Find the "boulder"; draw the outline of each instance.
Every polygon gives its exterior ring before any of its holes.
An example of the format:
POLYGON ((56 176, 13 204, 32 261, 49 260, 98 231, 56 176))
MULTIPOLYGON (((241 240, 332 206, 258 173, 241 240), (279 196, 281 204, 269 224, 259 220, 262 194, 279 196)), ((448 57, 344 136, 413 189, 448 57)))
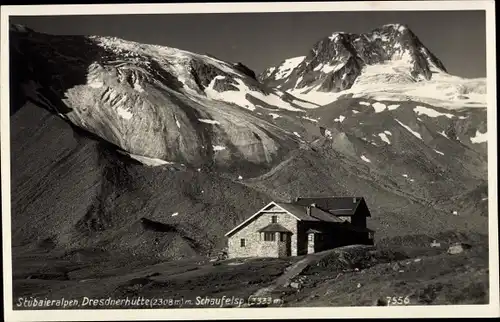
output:
POLYGON ((461 253, 466 249, 470 248, 470 246, 465 244, 459 243, 455 243, 448 248, 447 253, 450 254, 457 254, 461 253))
POLYGON ((291 284, 290 282, 290 287, 297 289, 300 288, 300 284, 296 282, 292 282, 291 284))

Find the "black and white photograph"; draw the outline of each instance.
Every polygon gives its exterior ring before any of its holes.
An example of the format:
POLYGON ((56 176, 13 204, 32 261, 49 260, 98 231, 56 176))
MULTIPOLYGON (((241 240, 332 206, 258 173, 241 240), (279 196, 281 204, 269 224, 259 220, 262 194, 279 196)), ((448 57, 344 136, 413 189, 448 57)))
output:
POLYGON ((11 6, 2 8, 2 101, 1 110, 2 208, 6 321, 55 319, 81 321, 95 317, 130 319, 148 315, 160 319, 209 317, 347 317, 422 316, 498 316, 498 248, 495 30, 494 1, 407 1, 395 3, 372 2, 188 4, 152 5, 11 6))

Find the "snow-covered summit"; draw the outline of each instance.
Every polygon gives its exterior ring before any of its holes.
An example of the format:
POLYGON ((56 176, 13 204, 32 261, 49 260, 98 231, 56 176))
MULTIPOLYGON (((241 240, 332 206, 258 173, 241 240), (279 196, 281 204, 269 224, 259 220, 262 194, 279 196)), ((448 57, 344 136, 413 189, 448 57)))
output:
POLYGON ((265 84, 277 87, 303 99, 323 105, 336 100, 340 95, 347 94, 373 96, 374 98, 389 97, 394 100, 403 100, 412 99, 449 106, 484 106, 485 81, 481 79, 470 80, 450 75, 443 64, 419 39, 406 24, 385 24, 366 33, 358 34, 335 32, 319 40, 308 53, 296 64, 286 69, 286 74, 280 72, 285 64, 267 69, 259 78, 265 84))

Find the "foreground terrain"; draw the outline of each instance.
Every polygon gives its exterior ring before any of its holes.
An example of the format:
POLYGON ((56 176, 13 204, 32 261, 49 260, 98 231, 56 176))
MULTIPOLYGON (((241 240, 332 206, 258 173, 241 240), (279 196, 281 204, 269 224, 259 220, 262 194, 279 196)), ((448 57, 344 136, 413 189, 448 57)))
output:
MULTIPOLYGON (((216 261, 200 258, 169 262, 143 256, 134 258, 120 259, 109 253, 88 250, 47 258, 45 254, 29 254, 18 256, 14 262, 14 309, 20 297, 59 299, 63 298, 80 300, 80 305, 85 297, 92 299, 116 299, 135 298, 184 300, 156 307, 211 307, 220 305, 201 304, 200 298, 235 298, 244 300, 243 304, 237 302, 223 307, 284 306, 356 306, 393 305, 386 297, 407 298, 405 305, 481 304, 488 303, 488 240, 484 235, 444 233, 434 238, 427 236, 415 236, 399 239, 381 241, 377 247, 365 246, 350 246, 303 257, 280 259, 235 259, 216 261), (451 254, 446 251, 456 242, 461 242, 463 246, 461 253, 451 254), (293 269, 301 263, 306 263, 298 270, 293 269)), ((86 304, 84 308, 128 307, 86 304)), ((66 308, 83 308, 74 306, 66 308)))

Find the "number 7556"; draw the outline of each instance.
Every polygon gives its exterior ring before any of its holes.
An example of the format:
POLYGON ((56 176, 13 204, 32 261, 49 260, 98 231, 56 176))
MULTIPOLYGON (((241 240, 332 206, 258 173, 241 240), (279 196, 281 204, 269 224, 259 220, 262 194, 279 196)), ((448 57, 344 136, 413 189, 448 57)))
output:
POLYGON ((398 297, 386 297, 388 306, 389 305, 406 305, 410 304, 410 300, 409 296, 404 297, 400 296, 398 297))

